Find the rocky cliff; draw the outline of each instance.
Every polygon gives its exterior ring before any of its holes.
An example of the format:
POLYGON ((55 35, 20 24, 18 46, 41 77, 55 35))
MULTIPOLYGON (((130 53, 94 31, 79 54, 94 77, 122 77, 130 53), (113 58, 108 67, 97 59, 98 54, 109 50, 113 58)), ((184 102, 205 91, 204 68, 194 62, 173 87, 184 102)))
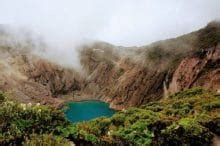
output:
POLYGON ((33 53, 33 44, 30 40, 26 40, 12 41, 16 39, 13 36, 3 29, 2 31, 1 29, 0 44, 0 90, 6 92, 9 98, 16 100, 20 102, 39 102, 43 104, 49 104, 56 105, 60 103, 60 100, 55 97, 60 97, 64 94, 70 94, 77 90, 80 90, 83 80, 77 71, 68 68, 62 67, 56 64, 33 53))
POLYGON ((99 99, 111 103, 111 107, 117 109, 122 109, 131 106, 138 106, 146 103, 164 98, 169 94, 196 86, 201 86, 205 88, 216 90, 220 90, 220 24, 217 22, 212 22, 204 28, 194 32, 175 38, 157 42, 147 46, 137 47, 127 47, 116 46, 102 42, 98 42, 82 46, 80 50, 80 62, 83 69, 80 73, 72 68, 67 68, 60 66, 53 62, 34 54, 30 51, 32 47, 30 40, 25 43, 13 45, 4 40, 9 36, 1 31, 0 44, 0 89, 6 92, 12 98, 24 102, 40 102, 44 104, 58 104, 66 100, 99 99), (64 99, 66 94, 72 98, 64 99))
POLYGON ((204 28, 186 35, 176 38, 154 43, 148 46, 129 48, 125 48, 103 43, 96 43, 89 46, 85 46, 81 53, 81 64, 85 69, 89 76, 86 81, 85 88, 82 90, 88 92, 89 90, 94 97, 99 97, 103 100, 111 103, 111 107, 118 109, 122 109, 131 106, 136 106, 165 97, 169 94, 177 92, 190 87, 199 86, 209 89, 218 90, 220 89, 220 74, 219 70, 220 64, 220 45, 217 44, 220 42, 220 25, 216 22, 212 22, 204 28))
POLYGON ((172 94, 173 93, 180 91, 186 88, 190 88, 196 86, 201 86, 205 88, 211 89, 218 90, 220 89, 220 45, 218 45, 211 48, 205 49, 202 50, 202 56, 195 55, 190 57, 183 59, 178 67, 175 71, 173 75, 172 80, 169 85, 169 90, 172 94))

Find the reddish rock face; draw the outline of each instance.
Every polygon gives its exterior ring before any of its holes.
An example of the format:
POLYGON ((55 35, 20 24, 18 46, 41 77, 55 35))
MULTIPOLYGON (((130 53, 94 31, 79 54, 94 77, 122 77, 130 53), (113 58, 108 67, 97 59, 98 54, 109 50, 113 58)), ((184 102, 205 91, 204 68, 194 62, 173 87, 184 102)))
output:
POLYGON ((121 109, 133 106, 138 106, 148 102, 158 100, 169 94, 177 92, 195 86, 201 86, 208 89, 220 90, 220 45, 215 44, 220 37, 220 24, 212 24, 211 30, 210 27, 176 38, 162 41, 154 43, 148 46, 127 48, 123 47, 114 46, 110 44, 99 42, 83 47, 80 53, 80 62, 84 71, 80 73, 73 69, 65 68, 33 54, 28 51, 16 51, 6 47, 2 47, 0 41, 0 90, 7 92, 10 98, 23 102, 40 102, 44 104, 50 104, 55 105, 70 99, 60 98, 66 95, 72 100, 96 99, 105 101, 110 103, 111 107, 117 109, 121 109), (214 46, 216 47, 204 48, 197 51, 194 45, 199 42, 203 44, 199 47, 208 46, 214 46), (198 40, 198 35, 202 38, 198 40), (207 37, 208 41, 206 42, 207 37))
POLYGON ((48 88, 51 92, 53 96, 55 96, 59 94, 63 94, 68 93, 75 90, 80 90, 80 84, 81 80, 82 80, 77 72, 72 69, 69 69, 63 68, 48 61, 43 59, 35 58, 30 59, 26 57, 27 58, 23 60, 23 67, 21 70, 28 78, 30 80, 34 82, 36 82, 48 88))
POLYGON ((195 56, 188 57, 181 61, 180 65, 178 67, 175 71, 173 75, 172 80, 169 86, 169 91, 170 93, 174 93, 182 90, 186 88, 190 88, 194 86, 201 86, 205 88, 210 89, 219 90, 220 88, 220 45, 208 49, 204 49, 204 56, 201 58, 197 56, 193 55, 195 56))
MULTIPOLYGON (((114 53, 110 54, 111 58, 108 61, 100 59, 100 53, 98 56, 93 52, 92 54, 93 45, 89 50, 87 47, 89 53, 83 52, 83 60, 81 60, 82 65, 86 64, 85 65, 88 70, 89 79, 86 80, 86 84, 82 90, 82 92, 86 91, 88 94, 89 90, 93 97, 102 97, 98 99, 100 99, 111 103, 111 107, 118 109, 122 109, 131 106, 138 106, 148 102, 158 100, 164 96, 164 94, 169 94, 177 92, 195 86, 201 86, 207 89, 219 90, 220 82, 220 45, 216 45, 218 46, 205 49, 199 51, 199 53, 190 49, 180 61, 180 63, 175 66, 169 66, 169 59, 165 59, 161 61, 158 61, 153 67, 146 66, 147 62, 134 61, 130 56, 121 56, 118 54, 114 58, 114 53), (94 61, 89 61, 92 57, 94 61)), ((141 58, 143 53, 132 56, 141 58)), ((116 48, 111 48, 112 50, 107 52, 117 52, 113 50, 116 48)), ((104 55, 106 50, 103 50, 104 55)))

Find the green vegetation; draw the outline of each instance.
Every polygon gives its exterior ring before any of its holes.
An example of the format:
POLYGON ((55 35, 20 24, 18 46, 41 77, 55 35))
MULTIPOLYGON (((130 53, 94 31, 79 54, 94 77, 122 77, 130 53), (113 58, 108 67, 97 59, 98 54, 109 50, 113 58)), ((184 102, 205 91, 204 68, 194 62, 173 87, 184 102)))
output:
POLYGON ((4 94, 0 92, 0 103, 4 102, 5 98, 5 96, 3 95, 4 94))
POLYGON ((93 134, 94 137, 96 137, 96 142, 102 142, 110 144, 120 144, 143 145, 189 145, 200 145, 209 144, 211 141, 215 132, 216 131, 209 127, 216 127, 213 129, 217 129, 217 122, 219 122, 220 115, 219 113, 220 109, 219 105, 220 99, 220 95, 213 92, 204 90, 200 88, 193 88, 173 95, 166 99, 156 102, 152 102, 139 108, 132 108, 116 113, 113 117, 109 118, 101 118, 86 122, 75 125, 80 129, 88 133, 93 134))
POLYGON ((174 68, 180 63, 183 58, 193 55, 193 56, 197 56, 201 58, 205 57, 207 55, 207 51, 209 51, 209 48, 214 47, 219 43, 220 43, 220 23, 216 21, 214 21, 210 23, 204 28, 199 30, 179 37, 171 39, 156 42, 150 45, 143 47, 144 48, 145 56, 145 65, 151 69, 155 69, 155 65, 159 66, 165 70, 172 70, 172 68, 174 68))
POLYGON ((30 139, 28 139, 22 144, 25 146, 70 146, 71 144, 71 142, 67 140, 62 137, 55 136, 47 134, 43 134, 39 135, 35 134, 32 134, 30 137, 30 139))
MULTIPOLYGON (((41 140, 40 138, 37 140, 36 135, 47 134, 51 134, 55 132, 57 127, 60 126, 66 126, 70 123, 69 122, 65 120, 63 112, 50 107, 44 106, 38 105, 40 104, 32 105, 31 103, 27 104, 17 103, 10 101, 4 98, 4 101, 1 99, 5 96, 2 94, 0 94, 1 101, 0 106, 0 118, 1 116, 0 123, 0 144, 3 145, 13 144, 18 145, 20 144, 26 140, 31 143, 35 141, 37 141, 36 142, 41 140), (30 141, 28 140, 30 137, 30 141), (34 137, 31 136, 34 135, 34 137)), ((42 140, 43 141, 45 137, 43 137, 42 140)))
POLYGON ((162 59, 170 57, 171 54, 163 48, 159 46, 154 47, 153 49, 149 50, 148 54, 146 55, 148 55, 148 59, 149 59, 154 62, 161 60, 164 60, 162 59))
POLYGON ((38 105, 24 104, 16 103, 5 99, 3 94, 0 94, 1 103, 0 104, 0 127, 0 143, 3 145, 11 144, 36 145, 70 145, 71 141, 75 143, 81 143, 99 145, 113 145, 115 144, 122 145, 199 145, 210 144, 214 134, 217 134, 217 130, 220 120, 220 94, 198 88, 193 88, 175 94, 166 99, 159 101, 149 103, 138 108, 131 108, 118 112, 110 118, 98 118, 90 121, 73 124, 69 123, 65 118, 62 111, 54 109, 50 107, 38 105))
POLYGON ((198 35, 198 39, 196 43, 196 47, 200 49, 205 49, 218 45, 216 44, 220 42, 220 27, 219 22, 214 22, 216 21, 209 23, 205 28, 200 30, 198 35))

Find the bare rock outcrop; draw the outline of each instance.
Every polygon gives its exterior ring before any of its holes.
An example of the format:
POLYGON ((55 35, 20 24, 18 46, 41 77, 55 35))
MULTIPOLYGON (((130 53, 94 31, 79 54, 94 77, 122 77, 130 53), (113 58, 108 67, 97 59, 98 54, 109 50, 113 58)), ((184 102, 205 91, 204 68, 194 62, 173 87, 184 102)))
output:
POLYGON ((161 41, 154 43, 148 46, 128 48, 110 45, 106 43, 99 42, 83 48, 81 52, 81 63, 88 76, 85 81, 85 85, 80 91, 91 95, 91 98, 97 98, 111 103, 111 107, 118 109, 121 109, 132 106, 138 106, 148 102, 158 100, 172 93, 196 86, 200 86, 207 89, 216 90, 220 90, 220 45, 218 45, 220 38, 220 23, 212 22, 204 28, 186 35, 181 36, 177 38, 161 41))
POLYGON ((20 102, 39 102, 43 104, 57 105, 61 101, 53 97, 58 97, 64 94, 70 94, 77 90, 80 90, 82 83, 82 79, 78 73, 75 70, 62 67, 40 57, 29 53, 25 53, 17 51, 12 53, 7 51, 3 51, 0 49, 1 54, 0 63, 0 70, 1 68, 0 77, 0 90, 6 92, 9 98, 16 100, 20 102))
POLYGON ((193 87, 194 86, 201 86, 205 88, 211 89, 218 90, 220 89, 220 45, 207 49, 203 49, 202 54, 195 54, 192 56, 188 57, 181 61, 180 65, 178 67, 175 71, 171 82, 169 86, 169 91, 170 93, 174 93, 180 91, 184 89, 193 87))
POLYGON ((80 90, 80 82, 82 82, 82 80, 78 73, 75 70, 71 69, 64 68, 48 61, 44 59, 34 57, 30 58, 27 56, 22 56, 21 62, 22 61, 23 63, 21 64, 23 64, 20 70, 23 73, 28 77, 28 80, 39 83, 40 84, 47 87, 51 92, 53 96, 55 96, 59 94, 63 94, 76 90, 80 90))

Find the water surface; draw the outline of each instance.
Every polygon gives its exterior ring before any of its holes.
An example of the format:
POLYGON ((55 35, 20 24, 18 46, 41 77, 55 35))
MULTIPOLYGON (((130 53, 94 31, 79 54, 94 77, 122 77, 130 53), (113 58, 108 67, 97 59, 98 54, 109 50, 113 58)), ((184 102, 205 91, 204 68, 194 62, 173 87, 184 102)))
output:
POLYGON ((67 119, 74 123, 77 122, 85 121, 100 117, 105 116, 105 117, 109 117, 113 115, 115 112, 115 111, 109 108, 109 104, 103 102, 97 101, 82 101, 80 102, 69 102, 67 105, 68 107, 66 111, 65 110, 65 114, 67 118, 67 119))

